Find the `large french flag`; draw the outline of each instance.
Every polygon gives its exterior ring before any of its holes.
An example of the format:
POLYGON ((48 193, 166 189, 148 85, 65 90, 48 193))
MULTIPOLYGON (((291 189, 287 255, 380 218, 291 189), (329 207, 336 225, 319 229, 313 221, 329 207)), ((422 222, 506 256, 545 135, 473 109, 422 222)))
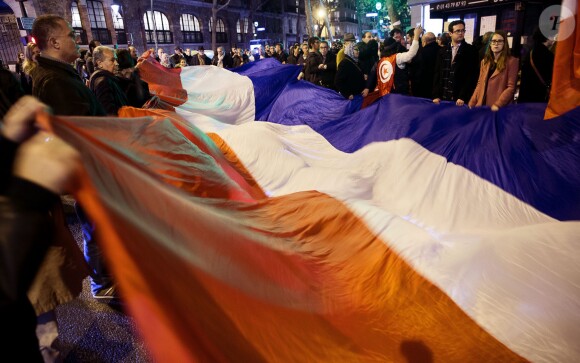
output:
POLYGON ((315 362, 575 362, 580 360, 580 156, 580 108, 576 107, 548 122, 542 121, 546 104, 508 106, 495 113, 486 108, 471 110, 448 104, 434 105, 427 100, 390 95, 361 110, 362 99, 347 101, 335 93, 295 79, 298 69, 266 59, 232 72, 207 65, 167 71, 145 56, 140 65, 142 75, 161 99, 175 107, 175 111, 125 108, 120 118, 45 118, 42 122, 82 152, 85 166, 82 186, 76 195, 98 227, 103 247, 127 305, 152 353, 159 362, 315 362))

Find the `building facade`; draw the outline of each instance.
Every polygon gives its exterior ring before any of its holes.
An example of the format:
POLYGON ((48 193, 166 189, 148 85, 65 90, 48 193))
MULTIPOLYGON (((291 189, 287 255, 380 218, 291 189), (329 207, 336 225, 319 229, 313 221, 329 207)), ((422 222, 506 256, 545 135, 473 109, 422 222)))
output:
POLYGON ((506 31, 512 50, 517 54, 522 46, 528 42, 535 29, 538 25, 541 12, 550 5, 561 5, 561 0, 547 0, 543 1, 533 0, 470 0, 453 1, 431 0, 407 0, 411 10, 411 24, 422 23, 426 30, 437 34, 447 31, 446 24, 453 20, 461 19, 466 22, 466 41, 471 43, 478 37, 489 31, 502 30, 506 31))
MULTIPOLYGON (((131 44, 141 51, 157 46, 162 47, 170 53, 175 46, 196 49, 200 46, 211 50, 211 26, 212 2, 208 0, 202 1, 180 0, 154 0, 152 10, 150 0, 31 0, 27 1, 3 0, 0 9, 1 19, 12 35, 8 40, 3 38, 2 49, 9 46, 20 50, 30 39, 30 30, 20 24, 20 19, 33 21, 37 16, 50 13, 62 16, 74 27, 80 46, 87 46, 91 40, 98 40, 104 45, 124 47, 131 44)), ((295 42, 306 33, 304 5, 300 5, 294 0, 271 0, 257 11, 252 11, 250 0, 231 0, 228 6, 217 13, 216 30, 216 46, 249 48, 249 40, 259 38, 287 44, 295 42)), ((0 55, 8 64, 16 59, 16 55, 12 51, 0 55)))

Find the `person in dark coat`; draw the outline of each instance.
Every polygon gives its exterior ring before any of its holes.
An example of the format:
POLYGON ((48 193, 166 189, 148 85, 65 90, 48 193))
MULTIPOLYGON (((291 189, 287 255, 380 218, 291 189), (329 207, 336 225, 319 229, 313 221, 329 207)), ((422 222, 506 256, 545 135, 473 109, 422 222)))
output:
POLYGON ((322 60, 320 76, 320 84, 324 87, 332 89, 335 89, 334 82, 337 68, 336 63, 336 55, 328 50, 330 47, 328 41, 321 41, 319 49, 322 56, 322 60))
POLYGON ((113 72, 117 63, 114 50, 105 46, 100 46, 94 49, 93 56, 96 70, 91 76, 89 82, 89 87, 106 110, 107 114, 116 116, 120 108, 129 104, 128 100, 125 94, 121 88, 120 82, 113 72))
POLYGON ((549 98, 549 90, 548 86, 551 84, 554 61, 554 54, 549 50, 548 46, 553 42, 547 39, 538 28, 533 35, 533 47, 530 53, 522 60, 520 88, 518 100, 518 103, 533 102, 548 102, 549 98))
POLYGON ((300 46, 299 44, 295 44, 290 50, 287 60, 287 64, 297 65, 298 61, 298 57, 300 56, 300 46))
POLYGON ((379 46, 376 40, 374 40, 371 32, 365 32, 361 42, 357 43, 357 46, 359 50, 359 63, 364 74, 368 76, 374 64, 378 62, 379 58, 378 50, 379 46))
POLYGON ((217 47, 217 51, 212 60, 211 64, 218 67, 228 69, 233 67, 233 60, 230 54, 225 52, 224 51, 224 47, 221 46, 217 47))
MULTIPOLYGON (((33 95, 49 106, 55 115, 96 116, 105 116, 106 112, 94 94, 83 82, 75 69, 71 64, 80 54, 74 29, 61 17, 54 15, 40 15, 33 24, 32 34, 41 51, 41 55, 37 59, 39 64, 33 74, 33 95)), ((112 278, 102 262, 101 252, 94 238, 94 227, 87 217, 79 204, 75 202, 75 209, 82 227, 85 247, 85 257, 91 268, 91 286, 94 297, 103 296, 111 297, 115 294, 112 278)))
POLYGON ((353 42, 344 45, 345 58, 338 66, 337 72, 335 78, 335 86, 341 95, 347 99, 352 100, 355 96, 360 94, 364 97, 366 97, 369 90, 366 86, 364 74, 358 63, 358 49, 353 42))
POLYGON ((79 75, 84 82, 87 82, 90 77, 90 75, 87 71, 86 62, 86 54, 89 52, 85 49, 80 51, 80 56, 75 61, 75 67, 79 75))
POLYGON ((308 45, 309 49, 305 64, 304 65, 304 79, 314 84, 320 85, 320 75, 322 70, 321 67, 323 59, 319 51, 320 40, 316 37, 311 37, 308 41, 308 45))
POLYGON ((285 64, 287 63, 287 60, 288 56, 284 51, 281 43, 276 43, 274 48, 274 52, 272 53, 272 57, 276 58, 280 63, 285 64))
POLYGON ((103 108, 94 95, 83 82, 74 67, 70 65, 80 54, 76 39, 75 32, 65 20, 57 16, 47 15, 36 18, 37 28, 33 26, 32 33, 42 53, 37 59, 38 64, 36 70, 32 73, 33 95, 43 102, 50 106, 55 115, 102 116, 106 114, 103 108), (51 37, 46 31, 47 27, 51 29, 55 36, 51 37))
POLYGON ((4 116, 8 110, 18 99, 22 97, 25 93, 20 83, 17 79, 15 74, 8 70, 3 67, 1 59, 0 61, 0 117, 4 117, 4 116))
POLYGON ((150 100, 152 96, 150 93, 148 83, 142 80, 140 76, 139 71, 135 66, 134 61, 129 50, 125 49, 119 49, 116 51, 118 68, 117 77, 120 87, 126 95, 128 103, 127 105, 132 107, 141 108, 146 102, 150 100))
POLYGON ((58 138, 45 133, 36 133, 35 116, 37 112, 49 108, 32 97, 26 96, 19 100, 3 120, 4 127, 0 132, 0 256, 3 261, 0 265, 0 320, 5 333, 0 343, 4 362, 44 362, 36 332, 37 326, 37 315, 27 295, 51 245, 55 229, 53 213, 54 206, 60 204, 60 194, 71 191, 72 182, 81 166, 79 153, 58 138))
POLYGON ((95 71, 95 67, 92 54, 95 48, 101 45, 100 41, 96 40, 93 40, 89 42, 89 51, 86 55, 85 57, 86 65, 86 70, 89 76, 95 71))
POLYGON ((471 45, 465 42, 464 38, 465 32, 465 24, 461 19, 450 23, 448 28, 451 38, 451 43, 439 50, 435 69, 433 89, 433 102, 438 103, 442 100, 451 101, 455 102, 457 106, 464 106, 470 99, 476 86, 479 74, 479 63, 477 50, 471 45))
POLYGON ((199 46, 201 47, 198 47, 198 51, 197 55, 194 55, 191 60, 191 64, 192 66, 199 65, 211 65, 211 59, 204 53, 205 51, 203 46, 199 46))
POLYGON ((174 50, 174 54, 169 57, 170 64, 172 65, 172 69, 173 68, 180 64, 182 59, 187 61, 187 60, 183 51, 181 47, 177 46, 174 50))
POLYGON ((419 49, 417 55, 413 61, 414 66, 414 70, 412 82, 412 90, 413 96, 433 99, 432 91, 435 69, 438 53, 440 48, 436 41, 435 35, 431 32, 428 32, 422 37, 423 47, 419 49))

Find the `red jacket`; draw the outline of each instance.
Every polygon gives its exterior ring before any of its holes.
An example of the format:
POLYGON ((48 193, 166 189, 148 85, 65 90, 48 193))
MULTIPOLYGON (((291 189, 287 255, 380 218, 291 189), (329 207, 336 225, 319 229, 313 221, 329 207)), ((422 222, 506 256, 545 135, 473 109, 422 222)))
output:
POLYGON ((485 64, 482 59, 478 82, 473 94, 468 104, 470 107, 483 105, 483 99, 486 88, 487 88, 486 102, 485 105, 490 106, 494 105, 501 107, 513 102, 516 84, 518 75, 519 63, 518 59, 513 57, 509 57, 506 67, 502 72, 495 71, 487 82, 487 76, 490 64, 485 64))

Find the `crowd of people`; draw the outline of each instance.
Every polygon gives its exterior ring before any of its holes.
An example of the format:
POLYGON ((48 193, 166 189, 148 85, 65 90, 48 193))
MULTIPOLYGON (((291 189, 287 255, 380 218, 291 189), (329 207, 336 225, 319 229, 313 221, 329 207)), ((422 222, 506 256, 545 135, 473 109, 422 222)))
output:
POLYGON ((364 34, 361 41, 357 42, 354 34, 346 33, 342 41, 331 42, 314 37, 301 44, 295 43, 286 52, 281 43, 256 48, 254 52, 234 47, 229 53, 219 46, 213 59, 206 56, 202 46, 196 51, 176 47, 171 57, 161 47, 157 52, 156 58, 164 67, 173 68, 209 64, 224 68, 234 68, 259 59, 274 58, 281 63, 301 66, 302 70, 298 78, 336 91, 348 99, 353 99, 357 94, 374 99, 389 93, 394 93, 432 99, 435 104, 441 101, 453 101, 459 106, 466 105, 470 107, 489 106, 494 111, 513 102, 548 102, 554 55, 552 49, 553 41, 546 38, 539 30, 534 33, 532 46, 521 60, 513 55, 509 45, 508 34, 501 30, 484 34, 470 44, 465 41, 465 23, 460 20, 449 23, 448 32, 436 36, 430 32, 424 33, 420 26, 405 33, 396 27, 389 33, 389 37, 382 42, 369 31, 364 34))
MULTIPOLYGON (((88 50, 80 50, 74 30, 62 17, 44 14, 35 20, 32 31, 36 42, 28 44, 19 56, 16 70, 18 78, 0 66, 0 115, 4 119, 1 137, 3 183, 0 187, 2 214, 2 258, 16 254, 20 257, 13 265, 2 265, 0 300, 2 319, 8 316, 19 341, 38 346, 34 330, 37 312, 32 309, 26 293, 47 249, 47 239, 40 249, 33 247, 42 234, 51 233, 57 222, 47 210, 54 208, 56 196, 69 190, 69 182, 78 156, 59 141, 44 134, 33 135, 34 110, 48 108, 56 115, 95 116, 116 115, 122 106, 142 107, 155 102, 148 85, 139 76, 137 48, 131 46, 126 49, 112 49, 92 40, 88 50), (38 218, 37 234, 23 234, 15 223, 6 226, 8 213, 15 218, 38 218), (42 162, 55 168, 41 176, 32 170, 42 162), (13 178, 30 190, 11 188, 13 178), (26 193, 37 195, 38 200, 19 200, 26 193), (26 248, 15 251, 14 245, 23 242, 26 248), (16 151, 22 143, 21 148, 23 156, 16 159, 16 151), (46 160, 55 154, 58 160, 46 160), (50 143, 52 152, 45 153, 50 143), (70 160, 66 167, 60 164, 70 160)), ((477 46, 465 42, 465 23, 460 20, 449 23, 448 32, 438 37, 417 27, 405 33, 399 29, 393 29, 382 43, 368 31, 359 43, 353 34, 346 34, 342 42, 331 43, 313 36, 304 43, 291 46, 287 54, 280 43, 262 48, 253 53, 241 48, 233 48, 228 52, 220 45, 211 59, 202 46, 195 51, 176 47, 170 56, 161 48, 151 52, 160 64, 169 68, 209 65, 229 69, 263 58, 273 58, 284 64, 301 66, 299 79, 336 91, 348 100, 358 96, 375 98, 392 93, 431 99, 435 103, 450 101, 459 106, 488 106, 495 110, 514 102, 518 82, 520 86, 518 102, 546 102, 548 97, 554 57, 550 49, 551 43, 539 31, 534 34, 534 45, 521 62, 511 54, 507 34, 500 30, 485 35, 477 46)), ((114 282, 108 272, 93 236, 98 233, 85 215, 82 206, 76 205, 85 240, 85 257, 90 269, 92 293, 95 298, 115 298, 117 294, 114 282)), ((39 360, 40 355, 31 353, 30 362, 39 360)))

